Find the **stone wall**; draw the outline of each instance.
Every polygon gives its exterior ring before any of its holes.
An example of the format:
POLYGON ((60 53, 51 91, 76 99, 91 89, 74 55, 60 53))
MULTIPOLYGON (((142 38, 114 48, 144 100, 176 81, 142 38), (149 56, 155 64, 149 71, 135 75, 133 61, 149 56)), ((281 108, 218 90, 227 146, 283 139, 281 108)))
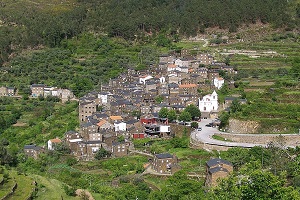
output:
MULTIPOLYGON (((272 134, 230 134, 222 133, 218 133, 214 135, 216 135, 220 136, 230 141, 235 142, 242 143, 246 143, 261 144, 266 145, 270 142, 272 141, 276 141, 279 135, 277 133, 276 135, 272 134)), ((284 135, 283 133, 283 142, 288 146, 295 146, 300 145, 300 135, 294 134, 288 134, 284 135)))
POLYGON ((190 148, 197 149, 203 149, 211 151, 212 150, 226 151, 230 148, 233 148, 231 147, 219 145, 209 144, 198 141, 191 138, 190 141, 190 148))
POLYGON ((260 124, 258 122, 254 121, 245 121, 234 119, 229 119, 229 121, 228 132, 233 133, 250 133, 248 134, 258 133, 258 129, 260 128, 260 124))

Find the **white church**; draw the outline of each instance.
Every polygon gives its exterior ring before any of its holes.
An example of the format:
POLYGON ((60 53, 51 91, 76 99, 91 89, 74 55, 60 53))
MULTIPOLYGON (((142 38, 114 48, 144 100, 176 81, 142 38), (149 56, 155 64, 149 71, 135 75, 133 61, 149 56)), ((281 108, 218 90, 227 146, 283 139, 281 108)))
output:
MULTIPOLYGON (((202 114, 206 113, 217 112, 218 110, 218 95, 215 91, 211 94, 206 95, 201 99, 199 99, 199 110, 200 110, 202 114)), ((201 115, 203 116, 205 115, 201 115)))

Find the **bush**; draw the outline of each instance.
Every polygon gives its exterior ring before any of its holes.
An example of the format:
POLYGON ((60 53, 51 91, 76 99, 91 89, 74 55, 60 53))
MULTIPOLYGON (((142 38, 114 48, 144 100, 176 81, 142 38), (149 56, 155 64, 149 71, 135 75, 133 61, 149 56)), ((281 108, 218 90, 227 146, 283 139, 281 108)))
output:
POLYGON ((65 184, 64 183, 63 188, 65 192, 68 196, 76 196, 76 192, 75 194, 76 190, 76 189, 65 184))

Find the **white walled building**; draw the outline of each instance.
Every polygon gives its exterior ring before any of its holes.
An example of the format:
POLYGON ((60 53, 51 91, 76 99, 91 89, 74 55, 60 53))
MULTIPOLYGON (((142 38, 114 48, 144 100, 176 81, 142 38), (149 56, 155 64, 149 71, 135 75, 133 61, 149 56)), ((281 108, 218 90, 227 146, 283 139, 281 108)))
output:
POLYGON ((140 76, 139 79, 139 83, 144 84, 147 82, 145 81, 152 79, 153 77, 149 75, 144 75, 146 76, 140 76))
POLYGON ((116 133, 118 131, 126 131, 126 123, 124 122, 116 122, 118 123, 114 123, 116 133))
POLYGON ((219 89, 223 86, 224 82, 224 79, 220 77, 218 78, 214 78, 214 86, 218 89, 219 89))
POLYGON ((205 95, 201 101, 199 98, 199 108, 201 112, 208 112, 217 111, 218 109, 218 95, 215 91, 211 94, 205 95))

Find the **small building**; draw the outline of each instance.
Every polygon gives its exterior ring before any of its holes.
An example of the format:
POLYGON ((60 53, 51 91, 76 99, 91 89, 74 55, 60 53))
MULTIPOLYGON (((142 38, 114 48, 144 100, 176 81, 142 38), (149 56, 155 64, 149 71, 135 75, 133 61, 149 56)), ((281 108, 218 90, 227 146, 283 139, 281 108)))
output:
POLYGON ((145 134, 143 133, 133 133, 132 135, 133 139, 141 139, 145 138, 145 134))
POLYGON ((7 87, 3 86, 1 87, 0 88, 0 96, 7 96, 8 94, 7 87))
POLYGON ((215 78, 214 81, 214 86, 218 89, 219 89, 223 86, 224 82, 224 79, 221 77, 217 78, 215 78))
POLYGON ((79 104, 79 120, 80 122, 84 122, 87 118, 87 117, 93 115, 91 114, 95 113, 97 108, 95 103, 93 102, 83 102, 79 104))
POLYGON ((31 88, 31 96, 34 97, 44 96, 44 89, 45 85, 43 84, 32 84, 30 88, 31 88))
POLYGON ((208 161, 207 160, 206 167, 206 178, 205 185, 208 186, 216 186, 218 182, 217 183, 218 179, 219 179, 227 177, 232 171, 233 173, 233 165, 229 161, 218 158, 215 158, 208 161))
POLYGON ((15 94, 15 88, 13 87, 7 87, 7 95, 10 96, 14 96, 15 94))
POLYGON ((24 147, 24 151, 25 155, 29 156, 27 157, 33 157, 31 158, 37 159, 39 155, 39 154, 43 152, 43 148, 39 146, 33 145, 25 145, 24 147))
POLYGON ((48 140, 47 145, 48 143, 47 147, 48 145, 48 150, 55 150, 55 146, 61 143, 62 141, 58 138, 54 138, 56 139, 52 139, 48 140))
POLYGON ((168 153, 164 153, 160 154, 155 154, 152 162, 152 166, 153 170, 154 170, 159 173, 166 174, 172 174, 179 170, 180 168, 180 166, 178 164, 178 160, 176 156, 168 153))
POLYGON ((127 142, 113 142, 112 145, 112 149, 111 151, 113 156, 118 157, 120 157, 128 155, 129 149, 129 143, 127 142))
POLYGON ((114 123, 115 130, 116 132, 119 131, 126 131, 126 123, 124 122, 118 122, 114 123))
POLYGON ((113 129, 114 125, 113 127, 113 124, 110 123, 104 119, 100 120, 97 124, 98 128, 98 130, 102 130, 105 129, 105 130, 109 129, 113 129))

